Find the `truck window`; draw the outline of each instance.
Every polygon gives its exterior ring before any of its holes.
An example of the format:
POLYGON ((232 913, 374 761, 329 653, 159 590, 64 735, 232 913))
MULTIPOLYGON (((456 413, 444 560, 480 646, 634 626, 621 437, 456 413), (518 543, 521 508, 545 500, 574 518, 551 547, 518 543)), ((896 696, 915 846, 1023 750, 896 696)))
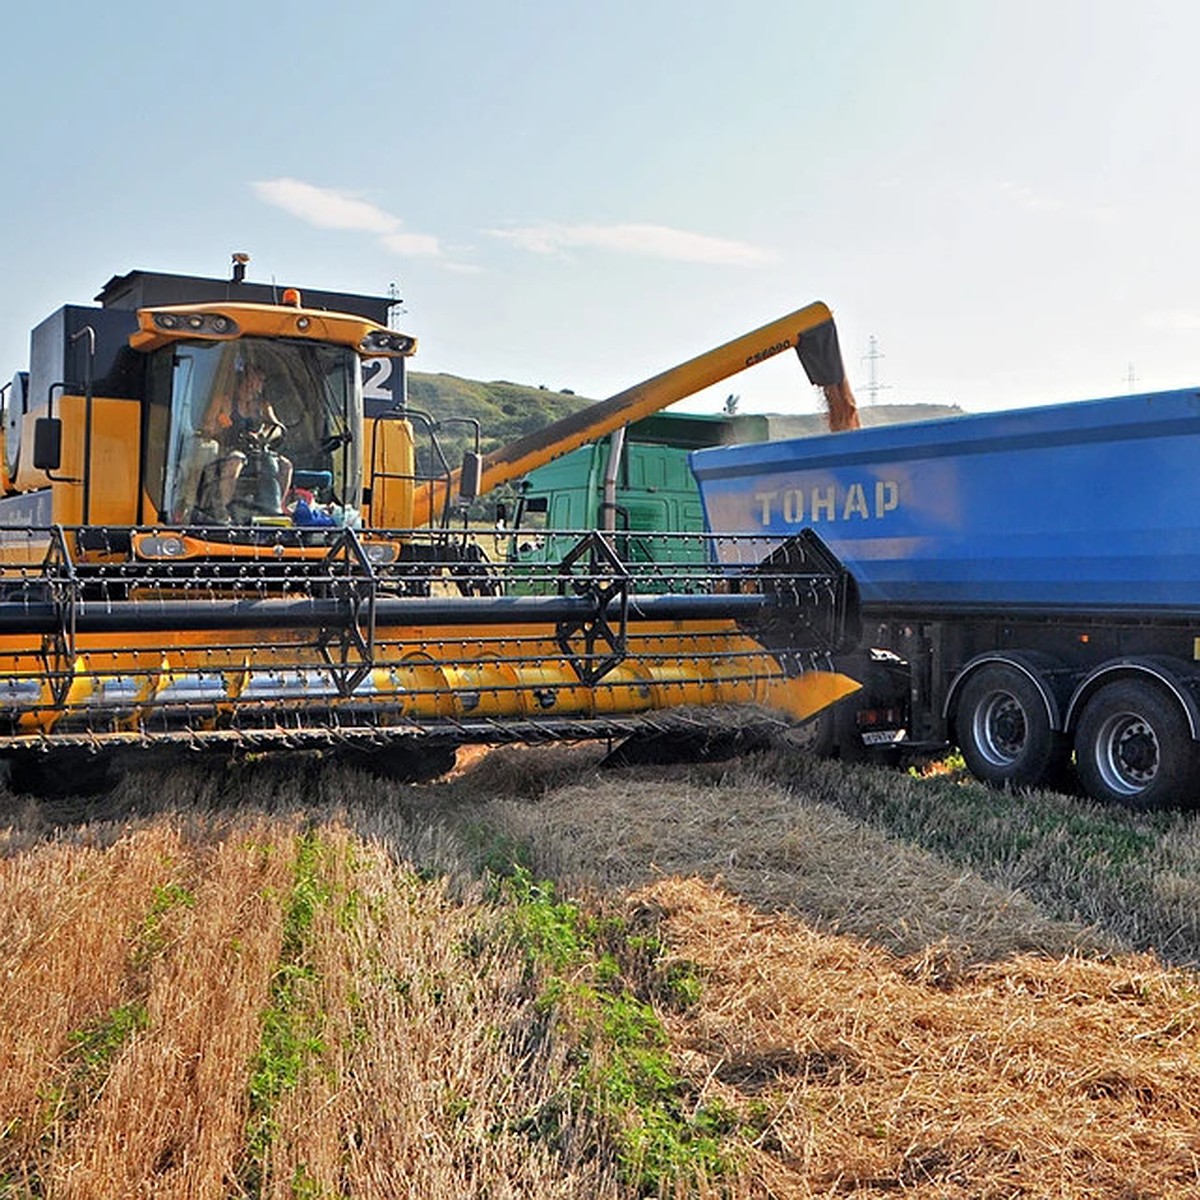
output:
POLYGON ((630 530, 662 532, 670 530, 669 514, 666 500, 633 500, 626 504, 630 530))

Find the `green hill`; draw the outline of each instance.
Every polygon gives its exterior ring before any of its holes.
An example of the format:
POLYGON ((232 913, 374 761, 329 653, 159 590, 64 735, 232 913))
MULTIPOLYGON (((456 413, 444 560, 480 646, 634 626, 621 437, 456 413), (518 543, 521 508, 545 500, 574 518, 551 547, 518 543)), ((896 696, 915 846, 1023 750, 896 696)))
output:
MULTIPOLYGON (((446 462, 453 469, 462 464, 465 452, 474 449, 475 431, 469 421, 479 421, 481 452, 489 452, 592 404, 593 400, 573 394, 503 381, 482 382, 447 374, 413 373, 408 378, 409 409, 426 413, 438 423, 437 439, 446 462)), ((471 507, 471 520, 490 520, 498 502, 511 502, 515 495, 509 483, 471 507)), ((428 431, 415 421, 418 471, 429 475, 439 474, 434 456, 431 452, 428 431)))
MULTIPOLYGON (((430 414, 437 422, 453 418, 468 418, 480 421, 482 449, 485 453, 546 426, 597 401, 576 394, 502 381, 482 382, 445 374, 412 373, 409 377, 409 399, 411 408, 430 414)), ((879 404, 859 409, 864 426, 913 422, 961 414, 958 405, 926 404, 879 404)), ((798 415, 770 414, 767 419, 771 439, 816 435, 825 431, 825 415, 816 412, 798 415)), ((463 451, 470 448, 474 436, 467 425, 451 424, 438 434, 451 465, 460 463, 463 451)))
MULTIPOLYGON (((573 394, 503 381, 481 382, 446 374, 410 373, 408 390, 410 407, 428 413, 440 422, 452 417, 478 420, 481 426, 482 448, 486 452, 550 424, 561 417, 584 408, 595 401, 573 394)), ((468 427, 452 425, 438 434, 444 445, 468 447, 473 436, 468 427)), ((456 459, 448 454, 453 464, 461 459, 461 450, 456 459)))

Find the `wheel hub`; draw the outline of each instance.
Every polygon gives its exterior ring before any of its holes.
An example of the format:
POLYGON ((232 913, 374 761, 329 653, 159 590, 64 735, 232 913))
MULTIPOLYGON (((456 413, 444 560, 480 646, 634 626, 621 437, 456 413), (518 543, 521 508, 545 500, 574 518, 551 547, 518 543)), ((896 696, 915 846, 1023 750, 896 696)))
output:
POLYGON ((1114 715, 1106 724, 1099 740, 1100 758, 1099 765, 1106 782, 1115 789, 1128 794, 1134 794, 1143 790, 1154 780, 1159 768, 1160 758, 1158 741, 1153 729, 1143 718, 1131 713, 1114 715))
POLYGON ((1024 752, 1027 740, 1027 728, 1024 710, 1016 698, 1009 693, 998 693, 988 699, 987 703, 980 706, 976 742, 994 764, 1001 765, 1012 763, 1024 752))

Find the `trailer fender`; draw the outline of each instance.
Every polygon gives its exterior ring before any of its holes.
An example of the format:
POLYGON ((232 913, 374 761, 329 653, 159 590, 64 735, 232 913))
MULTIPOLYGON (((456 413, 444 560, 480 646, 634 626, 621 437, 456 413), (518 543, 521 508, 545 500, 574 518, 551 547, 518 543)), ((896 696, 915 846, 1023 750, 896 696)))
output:
POLYGON ((1197 694, 1200 690, 1200 671, 1194 666, 1181 660, 1168 657, 1143 656, 1110 660, 1094 668, 1076 687, 1067 706, 1064 730, 1069 732, 1074 729, 1088 700, 1102 686, 1120 678, 1134 678, 1151 679, 1159 685, 1175 700, 1185 715, 1190 737, 1194 740, 1200 740, 1200 704, 1197 700, 1197 694))
POLYGON ((1065 671, 1061 664, 1049 656, 1036 652, 1008 651, 994 651, 981 654, 969 660, 960 670, 950 685, 943 707, 942 716, 947 725, 952 727, 963 687, 982 667, 998 665, 1011 668, 1028 678, 1037 691, 1044 705, 1050 728, 1058 733, 1066 730, 1063 715, 1069 695, 1069 681, 1064 680, 1065 671))

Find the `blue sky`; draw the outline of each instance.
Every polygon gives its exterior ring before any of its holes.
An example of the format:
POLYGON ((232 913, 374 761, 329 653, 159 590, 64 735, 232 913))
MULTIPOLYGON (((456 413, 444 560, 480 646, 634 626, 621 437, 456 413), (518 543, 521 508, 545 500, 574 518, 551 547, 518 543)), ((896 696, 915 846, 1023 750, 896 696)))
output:
MULTIPOLYGON (((383 295, 394 281, 405 300, 404 326, 421 339, 416 369, 531 383, 602 397, 819 297, 835 309, 852 383, 866 404, 868 338, 878 338, 880 400, 953 402, 974 411, 1105 395, 1137 390, 1200 384, 1199 162, 1200 6, 1179 2, 916 0, 772 3, 652 0, 401 3, 136 5, 118 1, 105 6, 25 5, 4 15, 6 102, 0 137, 6 171, 0 227, 0 379, 27 365, 29 328, 63 303, 87 303, 109 277, 135 268, 223 276, 233 250, 251 253, 250 279, 383 295)), ((791 357, 750 370, 690 407, 711 410, 735 390, 745 411, 815 412, 819 402, 791 357)))

